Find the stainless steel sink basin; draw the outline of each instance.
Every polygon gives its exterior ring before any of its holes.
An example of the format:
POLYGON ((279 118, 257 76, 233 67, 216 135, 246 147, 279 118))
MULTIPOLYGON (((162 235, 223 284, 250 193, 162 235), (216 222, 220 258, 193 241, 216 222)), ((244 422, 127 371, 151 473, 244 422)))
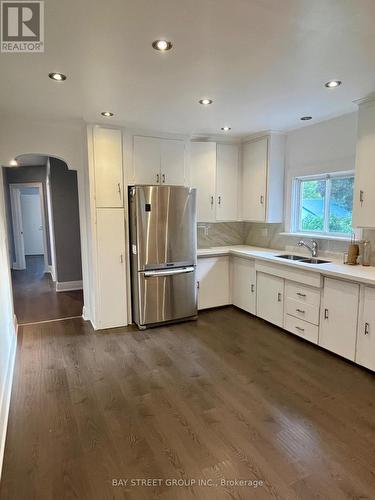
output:
POLYGON ((303 259, 302 262, 312 264, 321 264, 330 263, 330 261, 320 259, 316 258, 306 258, 308 259, 303 259))
POLYGON ((286 255, 277 255, 276 257, 285 259, 290 260, 296 261, 300 261, 305 259, 305 257, 298 256, 296 255, 284 254, 286 255))
POLYGON ((303 263, 316 264, 321 264, 330 263, 330 261, 320 259, 316 258, 306 258, 306 257, 289 254, 284 254, 282 255, 277 255, 276 257, 294 261, 298 261, 303 263))

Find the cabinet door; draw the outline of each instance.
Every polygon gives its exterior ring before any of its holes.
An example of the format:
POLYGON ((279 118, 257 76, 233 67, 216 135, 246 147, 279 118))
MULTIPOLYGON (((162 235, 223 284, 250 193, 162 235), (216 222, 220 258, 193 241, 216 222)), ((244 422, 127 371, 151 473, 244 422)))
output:
POLYGON ((230 303, 229 283, 229 257, 225 256, 223 257, 199 258, 197 264, 198 299, 198 309, 202 309, 227 305, 230 303))
POLYGON ((201 143, 197 142, 191 142, 191 186, 197 188, 197 222, 215 222, 215 183, 216 161, 216 143, 208 142, 201 143))
POLYGON ((358 132, 356 154, 355 187, 354 192, 353 215, 353 225, 361 227, 375 227, 375 179, 373 167, 375 152, 375 105, 373 103, 360 106, 358 117, 358 132))
POLYGON ((98 279, 97 289, 98 291, 98 316, 96 319, 96 324, 97 328, 109 328, 127 325, 127 306, 126 287, 125 264, 125 221, 123 209, 110 209, 104 208, 96 210, 97 226, 97 257, 98 279))
POLYGON ((216 184, 216 219, 222 221, 234 221, 238 219, 239 179, 239 148, 237 145, 223 144, 217 144, 217 151, 216 184))
POLYGON ((282 327, 283 325, 284 279, 271 275, 259 272, 257 275, 257 316, 258 316, 278 326, 282 327))
POLYGON ((266 218, 267 176, 268 156, 268 138, 264 137, 259 139, 245 144, 243 150, 243 168, 242 191, 242 213, 243 219, 251 221, 264 222, 266 218))
POLYGON ((359 285, 329 278, 325 278, 324 282, 322 310, 319 340, 319 345, 342 356, 351 360, 355 359, 356 336, 358 312, 359 285))
POLYGON ((256 274, 254 261, 237 257, 233 257, 232 260, 231 286, 232 294, 232 303, 236 306, 250 313, 255 314, 256 312, 256 274))
POLYGON ((356 362, 363 366, 375 371, 375 288, 369 287, 363 287, 361 295, 361 311, 359 324, 358 328, 357 339, 356 362))
POLYGON ((149 137, 134 136, 133 155, 135 184, 158 184, 161 182, 160 173, 161 149, 161 140, 157 138, 149 137))
POLYGON ((161 183, 169 185, 185 185, 185 146, 184 141, 163 139, 161 142, 161 183))
POLYGON ((94 159, 95 181, 95 189, 96 207, 123 207, 123 181, 122 158, 122 135, 121 130, 96 127, 93 132, 94 142, 94 159))

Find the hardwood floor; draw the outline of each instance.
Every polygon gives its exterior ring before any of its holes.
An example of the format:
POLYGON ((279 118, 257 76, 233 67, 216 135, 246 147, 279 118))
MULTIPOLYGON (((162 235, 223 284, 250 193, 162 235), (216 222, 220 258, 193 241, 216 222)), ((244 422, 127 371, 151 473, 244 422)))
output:
POLYGON ((162 327, 142 332, 129 328, 94 333, 88 324, 79 319, 21 327, 0 495, 0 500, 123 499, 160 499, 164 500, 197 499, 375 499, 375 377, 370 373, 232 307, 199 313, 198 321, 162 327), (112 479, 164 479, 158 487, 112 486, 112 479), (211 480, 219 486, 168 486, 168 479, 193 479, 211 480), (220 480, 262 481, 257 488, 227 484, 221 487, 220 480))
POLYGON ((56 292, 55 288, 55 284, 52 280, 50 275, 44 273, 44 258, 40 255, 26 256, 26 270, 18 271, 12 270, 13 295, 15 312, 19 324, 29 323, 62 318, 78 316, 82 315, 83 301, 83 294, 82 290, 78 290, 65 292, 56 292))

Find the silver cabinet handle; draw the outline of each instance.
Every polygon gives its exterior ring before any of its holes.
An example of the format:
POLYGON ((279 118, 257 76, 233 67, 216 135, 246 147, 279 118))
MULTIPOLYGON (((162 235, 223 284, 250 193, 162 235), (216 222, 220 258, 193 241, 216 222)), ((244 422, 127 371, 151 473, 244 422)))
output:
POLYGON ((305 314, 305 310, 304 310, 297 308, 296 311, 297 312, 304 314, 305 314))
POLYGON ((262 194, 260 197, 260 204, 264 204, 264 197, 262 194))
POLYGON ((162 182, 165 183, 166 179, 166 177, 164 173, 162 175, 162 182))
POLYGON ((305 330, 305 329, 298 326, 295 326, 295 328, 299 331, 304 332, 305 330))
POLYGON ((218 204, 220 207, 221 203, 221 196, 218 196, 218 204))
POLYGON ((160 179, 160 178, 159 174, 156 174, 156 181, 159 185, 160 179))
POLYGON ((215 205, 214 204, 214 196, 211 196, 210 199, 211 206, 215 205))
POLYGON ((367 335, 369 334, 369 328, 370 326, 368 322, 365 323, 364 334, 367 335))
POLYGON ((120 254, 120 262, 122 265, 123 261, 123 254, 120 254))
POLYGON ((301 297, 306 297, 306 294, 300 292, 296 292, 296 296, 297 295, 301 297))
POLYGON ((280 292, 277 294, 277 298, 278 302, 281 302, 282 300, 282 295, 280 292))
POLYGON ((201 288, 200 287, 200 283, 201 282, 197 281, 197 289, 201 288))
POLYGON ((253 284, 251 284, 251 292, 254 293, 255 291, 255 285, 253 284))
POLYGON ((328 319, 329 315, 329 313, 328 309, 324 309, 324 319, 328 319))
POLYGON ((121 189, 121 184, 119 183, 117 184, 118 188, 118 192, 121 200, 122 196, 121 189))
POLYGON ((359 198, 361 205, 364 201, 364 191, 362 190, 360 190, 359 194, 359 198))

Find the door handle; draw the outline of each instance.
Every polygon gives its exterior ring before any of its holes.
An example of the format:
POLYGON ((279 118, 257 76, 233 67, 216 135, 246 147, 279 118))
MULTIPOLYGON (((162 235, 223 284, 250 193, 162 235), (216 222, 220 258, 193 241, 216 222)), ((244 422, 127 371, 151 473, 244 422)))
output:
POLYGON ((295 326, 295 328, 299 331, 304 332, 305 330, 305 329, 298 326, 295 326))
POLYGON ((211 196, 210 199, 211 206, 213 206, 214 202, 214 198, 215 197, 211 196))
POLYGON ((329 313, 328 309, 324 309, 324 319, 328 319, 329 315, 329 313))
POLYGON ((306 294, 300 292, 296 292, 296 296, 297 295, 301 297, 306 297, 306 294))
POLYGON ((160 270, 154 271, 145 271, 144 274, 145 277, 158 277, 174 275, 187 273, 195 271, 193 266, 183 268, 175 269, 160 270))
POLYGON ((123 258, 123 254, 120 254, 120 263, 122 264, 124 259, 123 258))
POLYGON ((362 190, 360 190, 359 195, 360 203, 363 204, 364 200, 364 191, 362 190))
POLYGON ((218 196, 218 204, 220 207, 221 203, 221 196, 218 196))
POLYGON ((160 177, 159 174, 156 174, 156 181, 158 185, 160 181, 160 177))
POLYGON ((162 182, 165 183, 166 179, 166 177, 164 173, 162 175, 162 182))
POLYGON ((251 292, 254 293, 255 291, 255 285, 253 284, 251 284, 251 292))
POLYGON ((117 184, 118 188, 118 192, 121 200, 122 197, 121 192, 121 184, 119 183, 117 184))
POLYGON ((260 204, 264 204, 264 197, 262 194, 260 197, 260 204))
POLYGON ((304 314, 305 314, 305 310, 304 310, 297 308, 296 311, 297 312, 304 314))
POLYGON ((368 322, 365 323, 364 334, 367 335, 369 334, 369 328, 370 326, 368 322))
POLYGON ((281 302, 282 300, 282 295, 280 292, 277 294, 277 298, 278 302, 281 302))

